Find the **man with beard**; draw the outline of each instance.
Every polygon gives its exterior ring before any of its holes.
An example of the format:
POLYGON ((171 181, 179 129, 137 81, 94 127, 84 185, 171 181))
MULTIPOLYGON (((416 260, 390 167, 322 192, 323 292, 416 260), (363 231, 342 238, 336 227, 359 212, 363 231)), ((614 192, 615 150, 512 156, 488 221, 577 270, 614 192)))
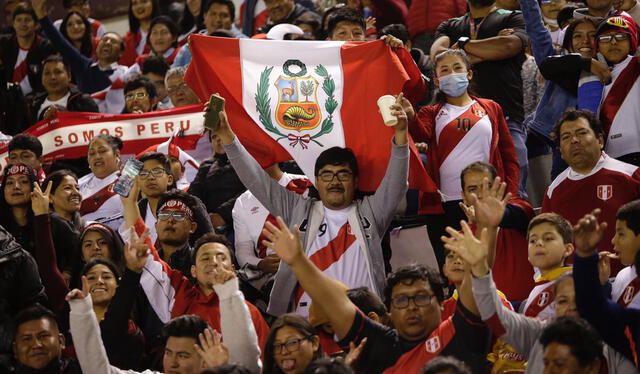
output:
POLYGON ((440 24, 430 53, 432 60, 440 53, 449 48, 459 48, 466 52, 474 66, 472 87, 479 97, 490 99, 499 103, 503 109, 508 126, 513 139, 521 170, 520 191, 524 196, 528 162, 526 144, 526 131, 524 127, 523 88, 521 74, 521 66, 525 59, 524 51, 528 42, 523 15, 518 11, 510 11, 496 8, 494 0, 469 0, 469 12, 462 17, 449 19, 440 24), (502 35, 501 31, 509 29, 514 31, 509 35, 502 35))

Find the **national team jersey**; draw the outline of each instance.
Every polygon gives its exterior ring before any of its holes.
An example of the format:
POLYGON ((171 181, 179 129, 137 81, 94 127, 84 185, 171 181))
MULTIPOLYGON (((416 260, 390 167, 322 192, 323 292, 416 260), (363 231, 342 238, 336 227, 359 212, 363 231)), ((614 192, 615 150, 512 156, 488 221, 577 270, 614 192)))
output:
POLYGON ((116 171, 103 179, 99 179, 92 173, 85 176, 79 179, 80 192, 83 197, 81 205, 80 213, 84 221, 94 221, 102 223, 117 231, 119 226, 123 221, 123 208, 120 196, 112 190, 118 178, 120 172, 116 171))
POLYGON ((109 77, 110 85, 99 91, 92 93, 91 96, 98 106, 101 113, 117 114, 122 113, 125 105, 124 96, 124 88, 129 78, 129 68, 116 62, 114 62, 110 67, 113 71, 109 77))
MULTIPOLYGON (((307 251, 307 257, 326 275, 344 284, 349 288, 366 287, 372 290, 376 289, 369 270, 370 268, 365 245, 356 238, 348 221, 348 216, 351 209, 356 209, 353 203, 350 207, 340 210, 332 210, 324 207, 324 217, 317 236, 307 251)), ((296 312, 307 318, 312 298, 299 286, 296 295, 296 312)))
POLYGON ((462 191, 460 180, 460 175, 463 169, 472 162, 480 161, 489 162, 492 137, 492 126, 488 114, 475 99, 471 104, 461 107, 448 104, 443 105, 436 118, 436 125, 437 157, 440 167, 440 189, 445 201, 460 200, 462 191))
MULTIPOLYGON (((597 208, 602 209, 598 219, 609 224, 599 245, 599 250, 613 252, 611 241, 615 230, 616 213, 620 206, 636 199, 640 198, 640 172, 636 166, 622 162, 610 157, 604 151, 593 170, 587 176, 573 171, 570 167, 558 175, 548 188, 542 204, 542 212, 553 212, 561 215, 574 225, 586 214, 597 208)), ((618 260, 611 260, 612 275, 616 275, 622 268, 618 260)))
POLYGON ((561 267, 553 270, 547 274, 536 279, 536 284, 525 302, 521 312, 528 317, 536 317, 542 320, 545 320, 554 316, 555 314, 555 305, 554 301, 555 295, 554 291, 556 280, 566 273, 571 272, 572 268, 570 267, 561 267))
POLYGON ((626 308, 632 307, 630 308, 640 309, 640 278, 637 274, 635 264, 624 268, 618 273, 612 285, 612 301, 626 308))
POLYGON ((13 74, 11 80, 11 82, 19 84, 24 95, 29 94, 32 90, 29 79, 28 74, 29 70, 27 58, 29 51, 25 49, 19 48, 18 53, 14 67, 13 74))

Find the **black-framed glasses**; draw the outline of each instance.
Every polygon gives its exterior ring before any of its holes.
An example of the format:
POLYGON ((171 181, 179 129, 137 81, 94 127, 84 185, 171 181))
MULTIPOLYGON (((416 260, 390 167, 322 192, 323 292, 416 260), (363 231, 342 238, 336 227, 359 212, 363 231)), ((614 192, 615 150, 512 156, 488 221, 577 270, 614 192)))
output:
POLYGON ((348 181, 350 180, 353 173, 349 171, 343 170, 341 170, 336 173, 329 171, 325 171, 319 174, 318 177, 324 182, 332 182, 335 176, 340 181, 348 181))
POLYGON ((138 175, 141 179, 147 179, 149 175, 153 175, 156 179, 157 178, 161 176, 165 173, 165 170, 161 168, 155 168, 151 170, 141 170, 138 175))
POLYGON ((420 294, 422 295, 408 296, 402 296, 391 299, 391 303, 395 308, 402 309, 407 308, 409 304, 410 300, 413 300, 414 304, 419 307, 430 306, 432 298, 436 295, 430 294, 420 294))
POLYGON ((168 221, 171 217, 174 221, 178 222, 181 222, 188 218, 188 214, 187 214, 183 212, 173 211, 175 212, 162 212, 157 214, 157 219, 161 221, 168 221))
POLYGON ((611 33, 607 34, 598 36, 598 42, 609 43, 615 38, 616 41, 619 42, 630 39, 630 35, 626 33, 618 33, 612 34, 614 33, 611 33))
POLYGON ((300 348, 300 344, 305 340, 307 340, 311 338, 311 336, 306 336, 306 337, 298 339, 291 339, 283 343, 274 343, 273 345, 274 353, 277 354, 281 354, 282 352, 282 348, 284 347, 288 353, 292 353, 298 351, 300 348))

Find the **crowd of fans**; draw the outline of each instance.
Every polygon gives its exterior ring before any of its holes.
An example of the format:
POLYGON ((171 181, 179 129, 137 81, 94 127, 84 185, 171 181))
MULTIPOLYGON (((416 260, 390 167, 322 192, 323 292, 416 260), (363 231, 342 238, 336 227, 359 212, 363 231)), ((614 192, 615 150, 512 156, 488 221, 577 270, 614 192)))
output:
POLYGON ((66 12, 62 20, 49 19, 47 0, 5 0, 5 26, 0 31, 0 137, 7 140, 9 154, 0 185, 0 373, 441 373, 639 373, 640 343, 640 58, 637 54, 640 16, 639 0, 466 0, 184 0, 129 0, 129 30, 122 36, 91 16, 90 0, 62 0, 66 12), (158 144, 135 156, 143 165, 127 198, 112 191, 123 167, 123 139, 102 133, 91 138, 84 157, 44 163, 42 140, 23 131, 64 111, 136 114, 203 103, 183 79, 191 59, 189 35, 196 33, 219 37, 297 40, 369 41, 383 38, 400 59, 414 85, 388 109, 396 117, 386 174, 375 192, 358 190, 359 164, 351 149, 335 147, 321 152, 310 181, 292 161, 262 168, 236 137, 223 108, 216 131, 206 130, 202 140, 211 144, 210 158, 195 160, 174 144, 158 144), (439 268, 413 262, 391 268, 390 230, 403 224, 427 226, 428 238, 408 246, 433 248, 439 268), (433 191, 408 191, 409 155, 413 142, 421 153, 433 191))

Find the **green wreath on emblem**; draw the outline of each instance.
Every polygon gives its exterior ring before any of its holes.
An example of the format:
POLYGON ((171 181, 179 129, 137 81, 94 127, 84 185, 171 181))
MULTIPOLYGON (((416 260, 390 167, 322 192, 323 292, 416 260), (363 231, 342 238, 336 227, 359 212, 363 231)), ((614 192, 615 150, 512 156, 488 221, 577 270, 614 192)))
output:
POLYGON ((283 66, 283 72, 287 75, 291 77, 302 77, 307 74, 307 69, 305 64, 299 60, 295 60, 291 59, 287 60, 283 66), (289 67, 293 65, 298 66, 301 70, 297 73, 292 73, 289 69, 289 67))
MULTIPOLYGON (((259 119, 266 130, 278 136, 276 140, 287 139, 288 135, 283 134, 279 129, 274 126, 271 117, 271 101, 268 93, 269 81, 269 77, 274 67, 265 67, 260 77, 255 97, 256 103, 256 109, 259 114, 259 119)), ((329 116, 323 120, 320 131, 309 138, 323 148, 325 146, 315 139, 321 136, 329 133, 333 130, 334 123, 332 120, 334 112, 338 105, 338 103, 334 96, 335 86, 334 80, 323 65, 318 65, 315 69, 316 74, 323 78, 322 89, 328 97, 325 103, 325 108, 329 116)), ((307 73, 306 67, 300 60, 288 60, 283 67, 285 74, 292 76, 301 76, 307 73), (292 75, 288 68, 292 64, 298 65, 302 69, 298 74, 292 75)))

